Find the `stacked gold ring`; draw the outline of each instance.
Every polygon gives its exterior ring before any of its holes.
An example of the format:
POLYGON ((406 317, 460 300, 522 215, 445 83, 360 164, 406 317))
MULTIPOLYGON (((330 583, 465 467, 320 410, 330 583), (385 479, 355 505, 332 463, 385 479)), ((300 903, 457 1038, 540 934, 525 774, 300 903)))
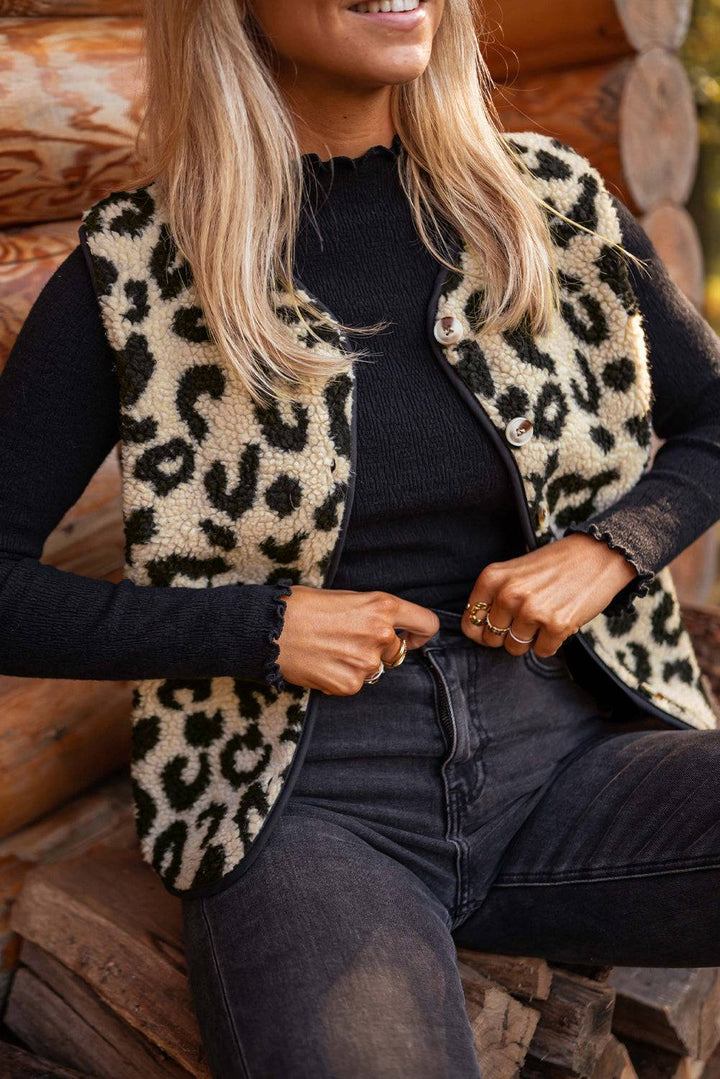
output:
POLYGON ((487 613, 481 618, 477 618, 477 613, 480 609, 487 611, 490 607, 490 603, 479 601, 471 605, 469 601, 466 605, 466 610, 470 610, 469 617, 470 621, 477 626, 481 626, 487 624, 487 613))
POLYGON ((400 647, 396 655, 393 660, 389 662, 385 662, 381 659, 378 669, 368 678, 364 679, 364 684, 375 684, 379 679, 386 669, 400 666, 406 657, 407 651, 407 642, 405 638, 402 638, 400 647))

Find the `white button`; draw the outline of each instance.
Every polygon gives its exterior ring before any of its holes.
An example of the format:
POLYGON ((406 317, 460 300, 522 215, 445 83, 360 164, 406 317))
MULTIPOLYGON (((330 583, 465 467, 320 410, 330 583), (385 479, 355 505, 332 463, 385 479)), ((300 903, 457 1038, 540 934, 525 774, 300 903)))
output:
POLYGON ((512 446, 521 446, 527 443, 533 436, 533 422, 526 417, 514 417, 507 424, 505 430, 505 434, 508 441, 512 446))
POLYGON ((439 343, 450 345, 456 344, 463 338, 463 326, 459 319, 453 316, 444 316, 436 321, 434 325, 434 336, 439 343))

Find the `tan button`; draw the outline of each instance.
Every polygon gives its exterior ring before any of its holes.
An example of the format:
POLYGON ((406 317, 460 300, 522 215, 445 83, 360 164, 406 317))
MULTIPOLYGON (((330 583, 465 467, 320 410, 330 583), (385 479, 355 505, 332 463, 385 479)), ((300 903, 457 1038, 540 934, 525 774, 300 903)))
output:
POLYGON ((514 446, 521 446, 527 443, 533 436, 533 424, 531 420, 526 417, 513 417, 507 424, 505 430, 505 434, 509 443, 514 446))
POLYGON ((449 345, 457 344, 463 338, 463 326, 459 319, 453 316, 444 316, 436 321, 434 325, 434 335, 437 341, 442 344, 449 345))
POLYGON ((543 501, 538 504, 537 511, 537 516, 538 526, 543 527, 546 523, 549 516, 549 508, 547 503, 543 501))

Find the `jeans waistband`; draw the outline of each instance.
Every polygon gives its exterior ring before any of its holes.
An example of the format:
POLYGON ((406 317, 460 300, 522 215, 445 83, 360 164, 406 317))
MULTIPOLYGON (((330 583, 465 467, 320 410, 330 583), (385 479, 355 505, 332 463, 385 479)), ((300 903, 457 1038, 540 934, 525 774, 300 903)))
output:
POLYGON ((451 611, 436 607, 428 607, 428 609, 434 611, 440 620, 440 632, 450 631, 448 632, 462 633, 461 627, 462 613, 451 611))

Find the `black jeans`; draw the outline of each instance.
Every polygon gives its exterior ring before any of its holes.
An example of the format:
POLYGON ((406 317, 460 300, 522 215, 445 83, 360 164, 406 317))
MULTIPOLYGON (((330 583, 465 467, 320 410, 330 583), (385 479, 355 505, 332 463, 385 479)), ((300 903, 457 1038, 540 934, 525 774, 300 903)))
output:
POLYGON ((720 732, 654 728, 645 720, 619 722, 600 708, 596 696, 573 679, 562 655, 542 659, 529 652, 522 658, 477 644, 460 632, 460 615, 438 610, 441 630, 402 664, 350 697, 321 696, 309 746, 288 802, 255 861, 240 878, 216 896, 182 900, 187 955, 192 992, 213 1077, 265 1079, 476 1079, 480 1076, 454 958, 455 944, 499 953, 537 955, 555 961, 614 965, 720 966, 720 814, 718 787, 720 732))

